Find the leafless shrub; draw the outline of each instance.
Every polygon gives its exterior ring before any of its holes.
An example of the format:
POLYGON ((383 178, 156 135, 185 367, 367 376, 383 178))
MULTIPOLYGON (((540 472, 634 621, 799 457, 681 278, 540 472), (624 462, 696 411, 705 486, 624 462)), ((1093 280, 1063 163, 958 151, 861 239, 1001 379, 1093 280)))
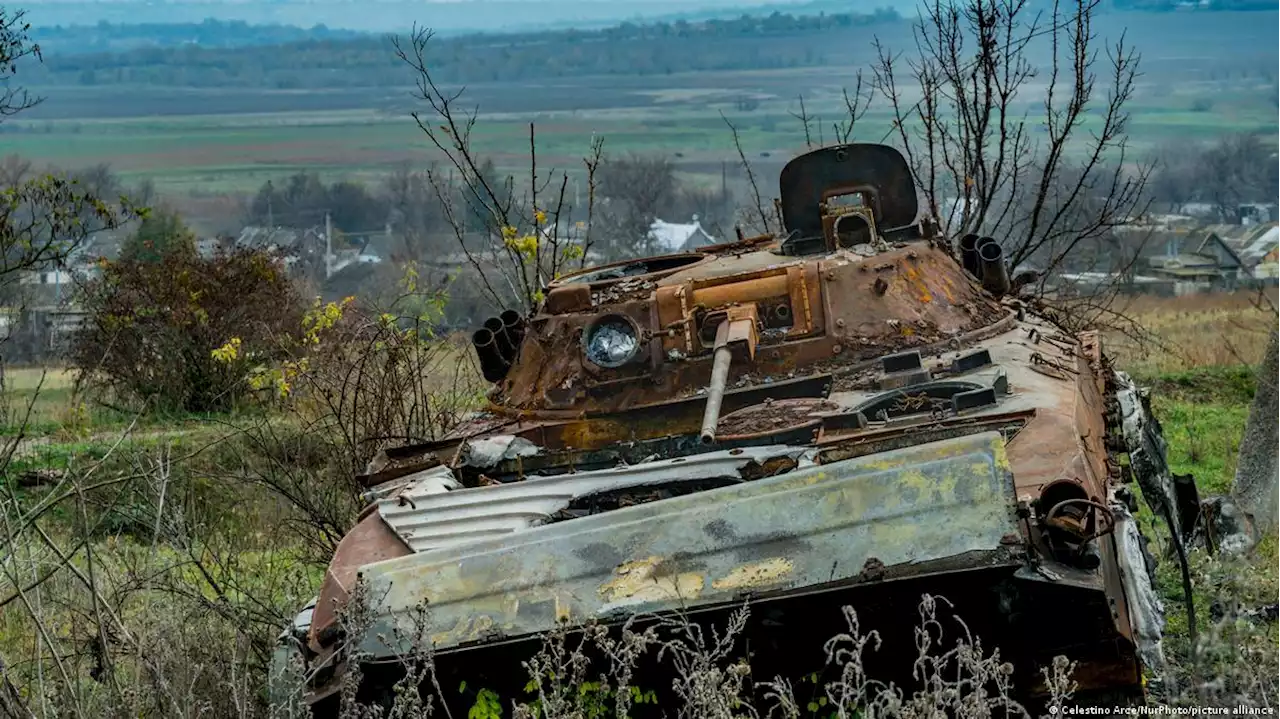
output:
POLYGON ((17 697, 31 710, 71 717, 205 716, 238 717, 260 716, 265 705, 261 697, 269 640, 290 610, 310 593, 306 582, 297 582, 296 563, 258 562, 251 567, 228 564, 228 556, 250 564, 253 554, 242 538, 235 547, 218 546, 199 526, 172 533, 161 515, 153 520, 158 530, 149 543, 128 537, 93 541, 110 512, 90 513, 90 494, 115 494, 115 504, 138 497, 134 483, 155 491, 152 508, 163 514, 173 512, 187 480, 171 475, 168 455, 149 462, 123 463, 99 481, 89 479, 102 463, 68 472, 66 479, 34 507, 9 493, 0 516, 4 526, 0 621, 7 629, 28 633, 34 641, 22 651, 25 660, 6 665, 6 676, 17 697), (71 513, 70 521, 51 522, 47 514, 53 507, 71 513), (291 588, 272 583, 281 572, 295 578, 291 588), (140 463, 154 475, 137 478, 131 471, 140 463))
POLYGON ((576 644, 568 624, 563 623, 545 637, 542 649, 523 664, 529 676, 534 700, 531 705, 520 705, 515 708, 515 716, 519 719, 566 719, 581 715, 582 687, 588 683, 591 661, 587 653, 589 646, 608 631, 599 625, 589 624, 576 633, 576 644))
MULTIPOLYGON (((860 69, 855 75, 854 89, 851 94, 847 88, 842 91, 843 111, 840 117, 832 123, 832 141, 836 144, 843 144, 851 142, 856 138, 854 134, 859 122, 869 109, 873 96, 873 89, 870 83, 866 83, 865 88, 863 74, 860 69)), ((822 118, 810 115, 806 108, 803 95, 798 97, 799 112, 789 113, 800 122, 804 131, 806 150, 825 146, 822 118), (817 137, 813 136, 816 130, 817 137)))
POLYGON ((593 138, 583 164, 587 173, 588 196, 586 217, 577 216, 568 189, 570 178, 568 172, 539 168, 534 124, 529 127, 529 171, 527 181, 518 182, 513 175, 501 179, 472 146, 471 134, 477 119, 477 111, 460 108, 462 90, 451 91, 435 83, 428 49, 433 32, 416 27, 407 39, 393 39, 395 56, 407 65, 416 78, 416 96, 430 111, 411 113, 421 130, 441 156, 449 174, 428 172, 448 225, 453 229, 458 248, 480 275, 487 296, 499 310, 513 303, 528 313, 540 302, 545 284, 569 269, 579 267, 590 248, 596 171, 603 151, 603 138, 593 138))
POLYGON ((972 232, 1003 239, 1011 267, 1033 260, 1043 270, 1055 269, 1078 248, 1100 238, 1145 210, 1143 192, 1149 169, 1143 166, 1133 175, 1126 168, 1128 114, 1124 109, 1134 90, 1139 58, 1122 38, 1106 51, 1105 96, 1098 100, 1098 51, 1093 21, 1099 0, 1055 3, 1044 21, 1024 0, 971 0, 957 5, 929 2, 915 31, 915 56, 905 60, 876 41, 881 55, 875 69, 877 90, 894 112, 894 133, 911 163, 930 210, 955 237, 972 232), (1043 36, 1050 45, 1043 78, 1030 53, 1034 42, 1043 36), (1032 81, 1043 80, 1047 85, 1039 111, 1023 98, 1032 81), (1099 128, 1084 138, 1081 128, 1086 117, 1096 111, 1100 114, 1099 128), (922 98, 911 104, 903 81, 917 86, 922 98))
MULTIPOLYGON (((340 719, 426 719, 435 715, 436 699, 444 696, 435 669, 434 654, 429 637, 431 614, 426 601, 421 602, 410 610, 406 617, 398 617, 390 636, 378 635, 383 644, 394 649, 397 661, 404 674, 391 686, 390 695, 375 699, 373 703, 360 701, 361 684, 364 678, 362 665, 369 657, 359 646, 359 641, 373 628, 372 595, 368 583, 361 578, 357 580, 346 601, 336 614, 342 642, 334 654, 342 664, 338 710, 340 719)), ((441 710, 445 717, 452 717, 446 704, 441 710)))
POLYGON ((664 625, 675 634, 661 643, 657 658, 660 664, 666 659, 672 662, 676 675, 672 688, 680 701, 677 711, 680 717, 727 719, 741 716, 748 708, 746 692, 750 689, 750 665, 736 655, 735 644, 745 628, 749 613, 748 607, 744 606, 732 614, 724 631, 711 627, 709 631, 683 617, 663 620, 664 625))
POLYGON ((745 153, 736 127, 722 112, 721 116, 729 130, 751 193, 751 204, 740 211, 741 226, 748 228, 755 234, 766 234, 779 232, 781 228, 781 221, 776 212, 771 214, 765 208, 765 203, 761 194, 755 173, 745 153))
MULTIPOLYGON (((821 705, 841 719, 858 716, 873 717, 924 717, 947 716, 965 717, 1028 716, 1024 707, 1012 698, 1012 665, 1001 661, 998 650, 985 654, 981 643, 959 617, 950 617, 961 633, 951 648, 945 648, 943 623, 938 616, 939 605, 952 606, 943 598, 924 594, 918 608, 920 619, 915 631, 917 655, 912 670, 917 689, 908 696, 902 688, 871 678, 867 670, 866 649, 879 650, 882 642, 878 631, 862 632, 856 612, 850 607, 842 608, 849 631, 834 636, 825 644, 828 665, 839 669, 839 677, 825 685, 821 705)), ((763 685, 774 702, 773 711, 785 717, 799 717, 799 705, 785 680, 779 678, 763 685)), ((1059 657, 1051 670, 1045 669, 1055 703, 1069 696, 1066 683, 1071 667, 1063 657, 1059 657)))

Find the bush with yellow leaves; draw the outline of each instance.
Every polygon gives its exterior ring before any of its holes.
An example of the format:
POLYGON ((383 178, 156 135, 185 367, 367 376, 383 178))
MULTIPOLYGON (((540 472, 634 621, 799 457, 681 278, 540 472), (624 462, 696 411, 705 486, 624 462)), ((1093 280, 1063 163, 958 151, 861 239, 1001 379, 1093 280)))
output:
MULTIPOLYGON (((447 297, 443 290, 419 288, 417 270, 409 265, 400 284, 401 293, 383 308, 348 297, 338 302, 322 302, 318 297, 298 321, 299 339, 285 356, 248 368, 248 385, 300 420, 299 424, 325 435, 325 441, 334 441, 334 456, 342 456, 351 471, 360 471, 383 446, 433 440, 459 422, 464 412, 481 401, 481 385, 467 348, 435 334, 447 297)), ((231 337, 216 352, 218 356, 234 358, 240 338, 231 337)))
POLYGON ((542 285, 550 280, 558 279, 573 267, 572 263, 585 258, 585 249, 583 244, 561 234, 558 221, 548 222, 548 215, 544 210, 534 209, 530 230, 522 231, 513 225, 504 225, 500 230, 503 246, 518 269, 531 305, 539 303, 543 298, 542 285))

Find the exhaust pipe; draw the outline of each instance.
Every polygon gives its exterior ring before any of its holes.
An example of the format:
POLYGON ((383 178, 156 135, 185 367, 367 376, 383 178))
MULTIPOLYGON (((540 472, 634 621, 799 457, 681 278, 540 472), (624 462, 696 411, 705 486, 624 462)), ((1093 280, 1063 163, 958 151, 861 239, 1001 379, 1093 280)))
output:
POLYGON ((499 353, 505 363, 509 365, 515 353, 515 345, 507 333, 503 321, 498 317, 491 317, 485 321, 483 327, 491 333, 499 353))
POLYGON ((976 278, 981 278, 981 265, 978 252, 979 235, 974 234, 966 234, 961 239, 959 243, 959 247, 961 255, 963 269, 976 278))
POLYGON ((1007 268, 1005 264, 1002 247, 992 238, 984 237, 979 240, 978 252, 982 270, 982 283, 985 289, 997 296, 1002 296, 1010 290, 1011 284, 1007 268))
POLYGON ((486 326, 474 332, 472 337, 472 341, 477 353, 483 375, 486 381, 493 383, 501 381, 509 373, 510 365, 502 355, 498 343, 497 339, 491 329, 486 326))
MULTIPOLYGON (((503 324, 504 330, 513 346, 517 351, 524 336, 525 330, 525 326, 524 319, 518 311, 509 309, 501 313, 500 318, 503 324)), ((515 358, 514 355, 510 359, 513 363, 515 358)))

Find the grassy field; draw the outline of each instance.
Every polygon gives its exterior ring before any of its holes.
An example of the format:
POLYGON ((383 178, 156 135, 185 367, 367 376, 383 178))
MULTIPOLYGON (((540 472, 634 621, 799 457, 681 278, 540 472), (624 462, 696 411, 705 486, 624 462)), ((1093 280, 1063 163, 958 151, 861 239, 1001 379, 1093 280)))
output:
MULTIPOLYGON (((217 111, 219 91, 179 92, 199 114, 95 118, 88 115, 15 123, 25 131, 0 134, 0 155, 14 154, 68 168, 106 162, 128 179, 153 178, 162 193, 179 194, 253 191, 265 181, 307 169, 333 177, 373 178, 406 160, 421 167, 436 157, 409 114, 412 108, 406 87, 401 93, 369 93, 333 107, 309 109, 295 93, 243 92, 221 112, 217 111)), ((717 180, 724 160, 734 169, 737 158, 722 112, 736 125, 744 148, 754 162, 787 157, 804 147, 804 130, 795 117, 800 92, 806 95, 806 111, 818 120, 814 134, 831 135, 831 124, 840 118, 840 87, 851 80, 856 68, 832 67, 790 70, 675 74, 661 78, 579 78, 515 87, 499 84, 469 86, 466 96, 482 113, 474 134, 475 146, 507 171, 526 172, 528 122, 536 122, 540 160, 543 166, 578 169, 593 134, 604 135, 608 153, 638 152, 667 154, 683 173, 717 180), (759 105, 749 112, 737 107, 741 97, 752 97, 759 105), (577 104, 566 103, 565 94, 580 98, 577 104)), ((1146 79, 1131 104, 1130 149, 1139 153, 1161 143, 1206 141, 1234 131, 1277 131, 1275 87, 1260 80, 1176 82, 1146 79)), ((892 125, 883 102, 865 116, 855 137, 865 141, 883 141, 892 125)), ((106 102, 106 89, 58 87, 44 94, 87 108, 106 102)), ((155 88, 116 88, 113 92, 133 95, 142 107, 163 91, 155 88)), ((1090 116, 1080 130, 1083 137, 1099 119, 1090 116)))
MULTIPOLYGON (((421 168, 438 158, 409 115, 419 107, 412 98, 413 75, 405 67, 402 87, 397 75, 378 74, 381 83, 362 83, 358 72, 340 66, 313 84, 313 90, 271 89, 246 76, 244 86, 203 87, 78 83, 74 77, 29 80, 45 102, 17 117, 7 119, 0 133, 0 156, 12 154, 70 169, 106 162, 127 180, 153 179, 161 195, 186 199, 252 192, 268 181, 306 170, 334 178, 374 181, 405 161, 421 168)), ((734 182, 744 180, 723 114, 735 124, 748 159, 756 164, 768 196, 781 163, 805 146, 804 129, 795 117, 803 94, 816 139, 830 139, 832 124, 842 116, 841 88, 852 85, 859 70, 870 78, 875 38, 883 38, 894 51, 911 51, 911 27, 905 22, 839 34, 751 40, 734 47, 744 53, 760 51, 761 43, 790 43, 813 51, 826 65, 747 70, 559 76, 550 68, 547 76, 519 82, 468 81, 461 105, 481 112, 473 143, 503 171, 523 176, 528 168, 528 123, 537 123, 539 166, 579 172, 592 135, 604 136, 606 153, 655 153, 670 157, 684 181, 718 183, 723 167, 734 182)), ((1124 31, 1127 42, 1142 55, 1137 91, 1128 103, 1129 161, 1162 143, 1190 144, 1238 131, 1277 133, 1275 12, 1154 13, 1104 12, 1095 27, 1100 56, 1124 31)), ((879 142, 891 136, 888 106, 881 98, 863 119, 854 139, 879 142)), ((1039 129, 1043 74, 1031 80, 1021 98, 1034 138, 1039 129)), ((1099 125, 1096 113, 1088 113, 1077 133, 1084 138, 1099 125)), ((1096 92, 1099 103, 1107 92, 1106 67, 1099 65, 1096 92)), ((1027 52, 1034 62, 1043 64, 1049 46, 1043 41, 1027 52)), ((194 204, 181 209, 216 217, 227 213, 194 204)), ((909 83, 902 83, 907 102, 914 101, 909 83)))
POLYGON ((1269 334, 1276 326, 1276 315, 1266 309, 1268 301, 1274 307, 1276 293, 1259 294, 1245 292, 1230 294, 1197 295, 1174 298, 1139 297, 1123 302, 1117 309, 1143 329, 1147 336, 1138 338, 1118 333, 1107 340, 1119 366, 1153 389, 1153 405, 1165 427, 1170 447, 1170 465, 1174 472, 1194 474, 1202 491, 1218 495, 1227 491, 1233 479, 1241 434, 1257 380, 1253 369, 1264 355, 1269 334))

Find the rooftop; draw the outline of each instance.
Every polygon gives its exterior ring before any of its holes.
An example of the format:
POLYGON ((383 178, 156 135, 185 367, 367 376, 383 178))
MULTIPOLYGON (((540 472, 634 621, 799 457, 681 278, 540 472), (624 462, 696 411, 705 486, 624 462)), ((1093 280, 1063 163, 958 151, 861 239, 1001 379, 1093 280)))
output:
POLYGON ((685 224, 671 223, 656 218, 650 226, 649 235, 656 248, 672 252, 682 252, 721 243, 705 231, 699 223, 697 215, 693 215, 691 223, 685 224))

